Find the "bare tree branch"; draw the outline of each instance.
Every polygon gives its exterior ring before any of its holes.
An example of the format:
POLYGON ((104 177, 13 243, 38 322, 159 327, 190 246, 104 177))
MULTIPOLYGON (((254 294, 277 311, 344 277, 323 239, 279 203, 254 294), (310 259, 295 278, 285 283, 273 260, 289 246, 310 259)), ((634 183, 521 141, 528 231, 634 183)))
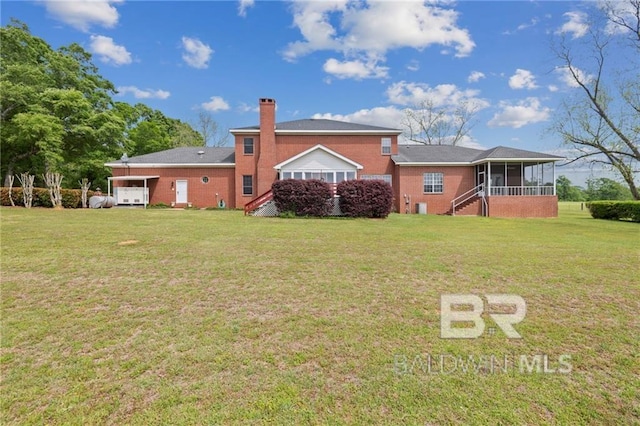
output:
POLYGON ((569 43, 564 37, 555 53, 581 94, 565 102, 558 115, 553 127, 567 145, 571 145, 580 153, 570 160, 567 164, 581 160, 587 160, 592 163, 606 164, 614 168, 627 183, 635 199, 640 199, 640 192, 636 178, 640 156, 639 140, 640 134, 640 80, 637 74, 637 67, 626 73, 621 69, 612 69, 616 64, 612 58, 619 53, 611 47, 614 37, 630 32, 640 41, 640 0, 627 0, 626 7, 620 7, 620 3, 608 3, 604 9, 593 9, 605 13, 606 27, 602 28, 591 26, 588 37, 583 41, 569 43), (620 94, 618 98, 611 96, 615 93, 620 94), (612 85, 618 90, 611 90, 612 85))
POLYGON ((439 106, 432 100, 425 100, 413 108, 405 110, 405 115, 402 122, 406 138, 412 141, 428 145, 457 145, 468 135, 475 124, 475 116, 479 108, 466 100, 453 107, 439 106))

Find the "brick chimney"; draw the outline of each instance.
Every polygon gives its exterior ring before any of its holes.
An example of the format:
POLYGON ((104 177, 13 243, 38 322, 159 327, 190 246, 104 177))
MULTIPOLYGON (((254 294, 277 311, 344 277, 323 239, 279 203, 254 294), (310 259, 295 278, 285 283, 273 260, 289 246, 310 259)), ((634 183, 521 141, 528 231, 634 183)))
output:
POLYGON ((275 118, 275 113, 276 103, 274 99, 266 98, 259 99, 260 121, 260 134, 257 149, 256 191, 256 195, 260 195, 268 191, 271 187, 272 183, 276 180, 277 172, 273 167, 277 164, 276 157, 275 118))

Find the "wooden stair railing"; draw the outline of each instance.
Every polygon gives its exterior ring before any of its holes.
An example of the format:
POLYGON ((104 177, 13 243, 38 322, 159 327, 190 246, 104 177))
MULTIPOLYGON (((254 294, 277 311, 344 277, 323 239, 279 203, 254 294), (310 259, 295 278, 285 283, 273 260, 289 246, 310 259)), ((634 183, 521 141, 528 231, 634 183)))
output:
POLYGON ((272 199, 273 199, 273 194, 271 188, 270 190, 248 202, 244 207, 244 214, 246 215, 250 212, 264 204, 272 199))

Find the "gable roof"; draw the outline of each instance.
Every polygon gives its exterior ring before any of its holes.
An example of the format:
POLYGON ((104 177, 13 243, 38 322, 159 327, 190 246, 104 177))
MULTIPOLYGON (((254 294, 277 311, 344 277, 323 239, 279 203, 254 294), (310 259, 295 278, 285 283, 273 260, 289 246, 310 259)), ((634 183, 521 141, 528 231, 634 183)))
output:
POLYGON ((359 170, 363 169, 362 165, 332 150, 320 144, 318 144, 276 165, 273 169, 279 170, 298 159, 303 157, 315 151, 320 150, 325 152, 330 155, 335 157, 353 166, 359 170))
POLYGON ((501 146, 500 146, 484 151, 475 161, 484 160, 559 160, 563 159, 563 157, 542 153, 519 149, 501 146))
MULTIPOLYGON (((275 128, 276 134, 303 134, 307 133, 320 134, 334 134, 338 133, 357 134, 382 134, 397 135, 403 132, 397 129, 340 121, 324 119, 302 119, 298 120, 276 123, 275 128)), ((229 133, 257 133, 261 130, 258 124, 253 126, 231 129, 229 133)))
POLYGON ((235 165, 235 148, 231 147, 180 147, 163 151, 132 157, 125 163, 120 159, 105 164, 105 166, 112 167, 138 166, 139 167, 174 167, 178 166, 205 167, 222 167, 235 165))
POLYGON ((393 163, 401 165, 416 165, 435 164, 444 165, 467 164, 476 164, 491 161, 557 161, 563 159, 562 157, 536 152, 500 146, 487 150, 482 150, 464 147, 447 145, 398 145, 398 154, 392 156, 393 163))

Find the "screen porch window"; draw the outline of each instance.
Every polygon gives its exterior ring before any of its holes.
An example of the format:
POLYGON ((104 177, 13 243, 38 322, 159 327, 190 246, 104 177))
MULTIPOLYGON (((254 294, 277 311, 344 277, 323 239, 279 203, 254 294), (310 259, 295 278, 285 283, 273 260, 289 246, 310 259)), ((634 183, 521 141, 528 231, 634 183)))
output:
POLYGON ((246 155, 253 155, 254 153, 254 139, 252 138, 244 138, 243 145, 243 153, 246 155))
POLYGON ((390 185, 392 185, 392 175, 388 174, 375 175, 373 174, 371 175, 361 175, 360 179, 365 180, 381 180, 389 184, 390 185))
POLYGON ((300 180, 319 179, 329 183, 339 183, 345 180, 352 180, 356 179, 356 171, 283 171, 281 175, 281 179, 302 179, 300 180))
POLYGON ((242 179, 243 187, 242 191, 243 195, 252 195, 253 193, 253 179, 252 175, 243 175, 242 179))
POLYGON ((381 141, 381 151, 382 155, 390 155, 391 153, 391 138, 382 138, 381 141))
POLYGON ((424 193, 443 193, 443 173, 424 173, 423 178, 424 190, 423 188, 424 193))

